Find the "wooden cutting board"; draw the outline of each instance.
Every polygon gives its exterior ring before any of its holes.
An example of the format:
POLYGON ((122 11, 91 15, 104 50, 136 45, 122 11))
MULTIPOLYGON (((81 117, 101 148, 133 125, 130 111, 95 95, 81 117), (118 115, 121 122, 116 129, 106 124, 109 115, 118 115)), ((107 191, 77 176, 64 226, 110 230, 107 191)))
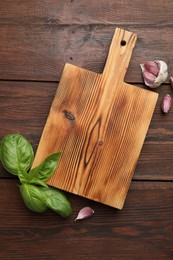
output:
POLYGON ((122 208, 126 197, 133 174, 152 116, 159 94, 125 83, 124 78, 137 37, 134 33, 117 28, 115 32, 110 48, 104 71, 100 74, 68 64, 66 64, 45 126, 42 135, 38 148, 33 166, 38 165, 46 156, 57 151, 63 152, 60 162, 53 176, 46 182, 50 185, 58 188, 111 206, 120 209, 122 208))

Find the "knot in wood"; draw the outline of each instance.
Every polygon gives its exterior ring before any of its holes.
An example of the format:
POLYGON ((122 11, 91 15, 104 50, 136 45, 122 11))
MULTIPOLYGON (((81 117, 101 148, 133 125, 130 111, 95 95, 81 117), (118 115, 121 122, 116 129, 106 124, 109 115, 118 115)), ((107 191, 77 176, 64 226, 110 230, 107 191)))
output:
POLYGON ((70 112, 66 110, 63 111, 63 112, 65 116, 68 120, 73 121, 75 120, 75 116, 70 112))
POLYGON ((98 145, 101 146, 103 145, 103 141, 101 139, 99 142, 98 140, 98 145))

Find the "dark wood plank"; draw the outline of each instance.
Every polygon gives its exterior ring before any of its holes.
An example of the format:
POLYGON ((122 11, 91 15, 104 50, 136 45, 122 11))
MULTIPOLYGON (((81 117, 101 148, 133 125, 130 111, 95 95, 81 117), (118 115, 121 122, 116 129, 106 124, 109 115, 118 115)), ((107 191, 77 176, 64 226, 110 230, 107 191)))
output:
POLYGON ((34 136, 41 132, 47 116, 54 96, 58 85, 57 83, 50 83, 28 82, 20 82, 2 81, 0 84, 0 106, 1 115, 0 120, 1 130, 1 136, 5 135, 8 132, 23 132, 29 139, 34 139, 34 136))
POLYGON ((112 0, 93 0, 90 5, 87 0, 83 0, 79 1, 73 0, 66 1, 62 0, 37 0, 37 2, 33 0, 28 1, 26 0, 21 1, 17 0, 0 1, 0 11, 1 15, 0 22, 2 23, 14 24, 22 23, 24 24, 31 23, 43 24, 47 23, 55 25, 60 24, 115 24, 122 22, 126 24, 151 24, 151 25, 159 23, 168 25, 172 23, 172 14, 173 4, 172 0, 167 0, 165 5, 165 0, 158 0, 157 3, 153 0, 138 1, 134 0, 129 1, 125 0, 118 1, 112 0))
POLYGON ((157 142, 159 143, 153 142, 145 142, 138 161, 133 178, 135 180, 173 180, 172 170, 173 164, 172 156, 173 156, 172 148, 173 146, 173 142, 157 142))
MULTIPOLYGON (((0 138, 9 133, 22 133, 32 144, 36 152, 39 140, 51 106, 58 84, 50 82, 45 83, 37 82, 22 82, 0 81, 0 109, 1 113, 0 122, 0 138)), ((160 109, 161 98, 167 93, 173 94, 173 93, 169 85, 164 85, 156 90, 160 95, 156 107, 144 145, 140 155, 136 170, 135 169, 134 179, 147 180, 145 179, 156 180, 173 180, 172 170, 173 166, 172 154, 173 140, 173 108, 168 115, 163 115, 160 109)), ((11 177, 11 175, 7 174, 0 164, 0 177, 11 177)), ((144 85, 139 85, 140 87, 144 87, 144 85)))
POLYGON ((173 223, 172 219, 173 211, 172 203, 173 191, 173 183, 158 182, 133 182, 129 191, 126 201, 124 209, 119 211, 104 205, 90 201, 86 199, 69 194, 67 194, 73 208, 73 214, 69 219, 65 220, 61 218, 56 214, 50 211, 41 215, 33 213, 26 208, 20 196, 18 186, 18 182, 14 180, 0 180, 0 203, 1 207, 0 216, 0 237, 1 259, 63 259, 106 259, 109 254, 109 259, 165 259, 172 259, 173 253, 173 223), (84 220, 80 222, 75 222, 74 220, 80 208, 85 206, 90 206, 95 210, 95 214, 89 219, 84 220))
POLYGON ((138 82, 143 82, 140 69, 139 64, 149 60, 158 59, 166 61, 169 67, 169 72, 172 73, 173 67, 171 60, 171 55, 170 51, 172 47, 173 30, 171 25, 167 26, 147 25, 125 25, 121 22, 113 25, 109 24, 105 25, 95 25, 89 24, 84 26, 76 25, 61 25, 48 22, 43 23, 39 22, 43 19, 38 16, 35 22, 34 18, 30 23, 23 23, 22 18, 16 23, 0 23, 0 61, 0 79, 56 81, 60 79, 65 63, 71 63, 79 67, 85 68, 101 74, 107 56, 109 47, 116 27, 121 27, 138 34, 138 40, 132 56, 131 62, 126 77, 126 81, 131 83, 138 82))

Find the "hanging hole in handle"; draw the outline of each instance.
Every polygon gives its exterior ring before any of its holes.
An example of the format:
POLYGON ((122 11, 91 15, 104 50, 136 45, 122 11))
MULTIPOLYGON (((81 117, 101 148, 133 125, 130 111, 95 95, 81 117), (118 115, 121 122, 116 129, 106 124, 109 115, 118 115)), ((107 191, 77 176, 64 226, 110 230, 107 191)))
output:
POLYGON ((126 41, 124 40, 121 41, 121 46, 125 46, 126 45, 126 41))

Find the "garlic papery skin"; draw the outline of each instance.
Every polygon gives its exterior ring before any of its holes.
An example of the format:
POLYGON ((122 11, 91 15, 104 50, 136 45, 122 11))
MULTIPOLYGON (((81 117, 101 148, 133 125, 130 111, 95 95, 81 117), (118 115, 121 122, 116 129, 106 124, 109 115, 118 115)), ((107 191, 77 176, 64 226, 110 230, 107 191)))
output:
POLYGON ((151 61, 147 62, 144 64, 140 64, 141 69, 145 84, 146 85, 151 88, 156 88, 160 86, 161 84, 165 82, 168 76, 168 69, 167 64, 163 61, 157 60, 155 61, 151 61))
POLYGON ((94 214, 94 210, 92 208, 88 207, 85 207, 81 209, 78 214, 76 219, 75 218, 75 222, 77 220, 87 219, 86 218, 90 217, 94 214))

